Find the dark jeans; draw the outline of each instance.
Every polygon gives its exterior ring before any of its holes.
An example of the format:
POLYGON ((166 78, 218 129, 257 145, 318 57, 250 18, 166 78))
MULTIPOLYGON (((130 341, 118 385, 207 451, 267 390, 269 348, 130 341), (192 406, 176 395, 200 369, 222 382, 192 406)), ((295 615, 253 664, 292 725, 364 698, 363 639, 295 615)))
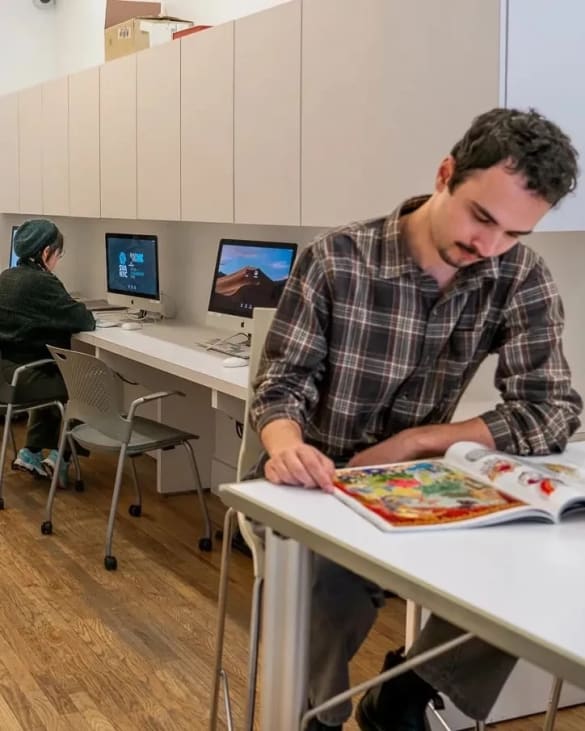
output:
MULTIPOLYGON (((25 403, 41 400, 56 400, 65 403, 68 397, 66 387, 56 364, 46 364, 48 365, 27 370, 19 375, 16 393, 17 402, 25 403)), ((58 449, 61 421, 61 415, 59 410, 55 405, 46 408, 32 410, 29 415, 25 446, 33 452, 37 452, 43 449, 58 449)), ((10 383, 14 372, 20 364, 2 360, 2 370, 5 380, 10 383)))

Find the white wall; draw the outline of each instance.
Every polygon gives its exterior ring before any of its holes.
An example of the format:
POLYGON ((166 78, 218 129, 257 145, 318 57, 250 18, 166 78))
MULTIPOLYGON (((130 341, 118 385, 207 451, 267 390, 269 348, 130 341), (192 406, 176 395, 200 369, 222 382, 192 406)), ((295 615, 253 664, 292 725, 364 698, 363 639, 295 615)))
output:
POLYGON ((56 16, 52 9, 38 9, 34 7, 31 0, 1 0, 0 11, 0 95, 50 79, 56 75, 57 59, 55 40, 56 16))

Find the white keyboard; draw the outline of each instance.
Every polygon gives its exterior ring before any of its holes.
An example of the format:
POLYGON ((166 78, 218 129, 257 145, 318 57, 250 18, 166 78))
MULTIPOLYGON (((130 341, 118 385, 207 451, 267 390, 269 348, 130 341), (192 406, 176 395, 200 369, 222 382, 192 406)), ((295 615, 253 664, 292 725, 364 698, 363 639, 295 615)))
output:
POLYGON ((110 319, 103 319, 99 318, 101 319, 96 319, 96 328, 106 328, 120 326, 121 322, 120 320, 110 319))

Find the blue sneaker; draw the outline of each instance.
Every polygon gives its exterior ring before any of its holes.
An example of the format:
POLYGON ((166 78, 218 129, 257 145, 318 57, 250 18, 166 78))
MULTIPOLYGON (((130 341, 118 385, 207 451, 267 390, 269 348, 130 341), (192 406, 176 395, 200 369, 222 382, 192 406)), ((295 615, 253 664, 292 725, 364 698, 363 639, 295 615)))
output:
MULTIPOLYGON (((52 449, 47 456, 42 462, 42 466, 44 469, 44 474, 50 478, 52 478, 57 462, 58 454, 58 450, 52 449)), ((66 489, 68 486, 68 480, 69 462, 65 460, 62 460, 59 468, 58 485, 61 489, 66 489)))
POLYGON ((42 457, 42 451, 34 452, 27 448, 20 449, 16 458, 13 463, 13 467, 16 469, 22 470, 39 477, 46 477, 46 472, 43 466, 42 457))

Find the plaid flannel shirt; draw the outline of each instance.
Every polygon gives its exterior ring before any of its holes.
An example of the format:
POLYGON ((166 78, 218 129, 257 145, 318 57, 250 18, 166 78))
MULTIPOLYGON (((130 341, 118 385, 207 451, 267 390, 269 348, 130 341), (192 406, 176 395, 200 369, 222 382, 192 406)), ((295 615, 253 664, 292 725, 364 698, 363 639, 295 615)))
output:
POLYGON ((481 415, 500 450, 525 455, 561 451, 578 425, 583 402, 571 386, 570 371, 562 350, 563 306, 551 274, 540 257, 520 243, 500 257, 484 260, 459 270, 451 286, 441 292, 435 280, 418 268, 400 237, 399 216, 417 208, 426 198, 408 200, 388 217, 349 225, 328 233, 303 250, 288 281, 267 338, 255 386, 256 390, 250 411, 251 423, 258 432, 272 420, 286 417, 300 424, 306 441, 338 461, 349 459, 354 453, 410 427, 449 422, 459 400, 483 360, 492 352, 499 354, 495 382, 503 399, 494 409, 481 415))

